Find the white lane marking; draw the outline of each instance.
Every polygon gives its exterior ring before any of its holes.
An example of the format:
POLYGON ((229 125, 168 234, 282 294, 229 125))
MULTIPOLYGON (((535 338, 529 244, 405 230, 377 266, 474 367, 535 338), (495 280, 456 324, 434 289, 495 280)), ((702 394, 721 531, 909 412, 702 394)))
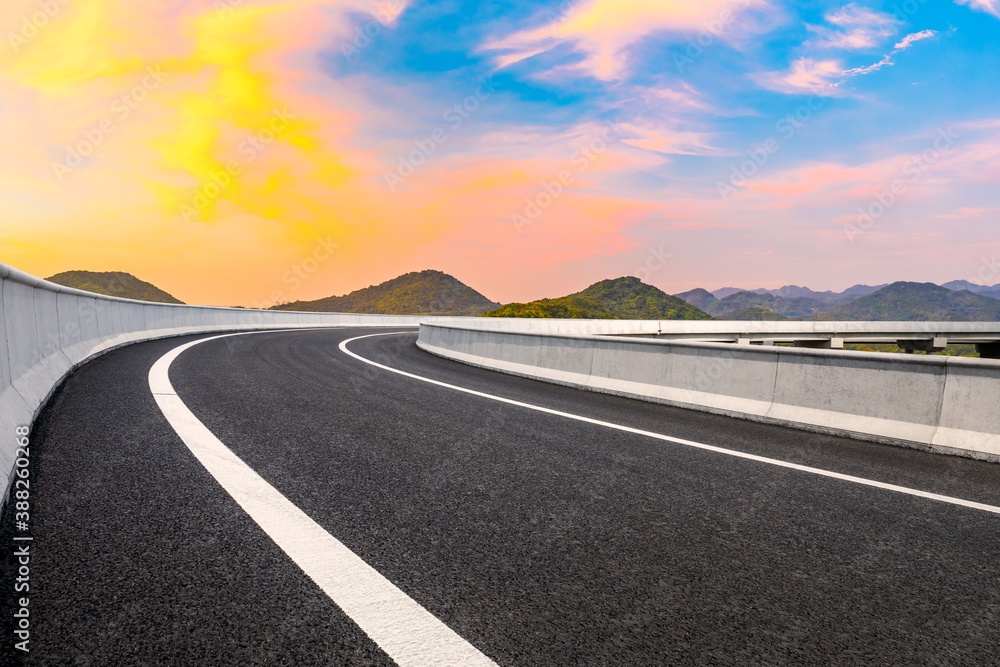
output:
POLYGON ((923 498, 1000 514, 1000 507, 990 505, 881 482, 732 450, 594 419, 477 391, 424 377, 389 367, 367 359, 349 350, 346 345, 355 341, 376 336, 393 335, 389 333, 378 333, 354 338, 341 342, 339 346, 344 353, 369 365, 413 379, 484 398, 540 412, 677 444, 794 470, 923 498))
POLYGON ((170 351, 155 363, 149 373, 150 388, 164 416, 198 460, 281 549, 384 651, 401 667, 496 667, 495 663, 436 618, 326 531, 250 468, 209 431, 176 394, 168 378, 169 366, 183 352, 198 344, 244 333, 211 337, 184 344, 170 351))

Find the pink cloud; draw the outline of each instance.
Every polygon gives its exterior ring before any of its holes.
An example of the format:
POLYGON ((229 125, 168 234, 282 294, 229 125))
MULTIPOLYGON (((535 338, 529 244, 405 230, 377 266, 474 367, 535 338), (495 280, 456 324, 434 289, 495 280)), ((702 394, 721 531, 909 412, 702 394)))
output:
POLYGON ((1000 207, 985 207, 979 208, 967 207, 963 207, 951 214, 939 215, 938 218, 965 220, 977 220, 993 216, 1000 213, 1000 207))
POLYGON ((957 4, 962 5, 967 5, 976 10, 988 13, 1000 18, 1000 1, 996 0, 956 0, 957 4))
POLYGON ((832 96, 838 93, 836 80, 842 77, 844 71, 840 62, 836 60, 819 60, 803 57, 793 62, 788 72, 769 72, 757 74, 753 77, 759 84, 768 89, 783 93, 791 94, 812 93, 827 96, 832 96))
POLYGON ((809 26, 810 30, 819 35, 819 39, 808 44, 813 47, 820 48, 860 50, 876 47, 886 38, 894 34, 898 28, 899 22, 893 15, 879 12, 852 3, 836 11, 828 13, 825 17, 828 22, 841 29, 835 30, 825 27, 809 26))
POLYGON ((724 39, 731 33, 748 29, 735 18, 747 9, 771 9, 770 0, 704 0, 697 2, 681 0, 587 0, 576 5, 560 20, 538 28, 522 31, 486 45, 485 49, 504 52, 497 57, 497 65, 505 67, 563 44, 574 44, 587 55, 581 67, 585 72, 604 80, 619 79, 627 68, 626 48, 649 35, 660 31, 703 32, 724 39))

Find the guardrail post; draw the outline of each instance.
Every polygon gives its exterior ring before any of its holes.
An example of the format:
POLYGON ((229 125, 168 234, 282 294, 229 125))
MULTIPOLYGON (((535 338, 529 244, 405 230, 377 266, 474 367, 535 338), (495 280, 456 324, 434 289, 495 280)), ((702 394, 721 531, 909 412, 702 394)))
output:
POLYGON ((937 337, 927 340, 901 340, 897 341, 897 346, 908 353, 912 353, 916 351, 921 351, 929 353, 934 353, 942 351, 947 347, 948 343, 947 338, 937 337))
POLYGON ((1000 359, 1000 343, 996 342, 992 343, 986 343, 976 344, 976 350, 980 357, 986 359, 1000 359))

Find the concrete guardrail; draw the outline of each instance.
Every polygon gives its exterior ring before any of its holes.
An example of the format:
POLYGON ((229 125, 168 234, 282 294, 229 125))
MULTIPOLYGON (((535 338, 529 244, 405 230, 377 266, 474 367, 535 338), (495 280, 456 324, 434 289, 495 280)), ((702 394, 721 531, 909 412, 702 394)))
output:
POLYGON ((418 346, 425 351, 450 359, 511 374, 584 389, 809 430, 950 453, 1000 462, 1000 360, 840 351, 608 336, 622 331, 557 333, 550 330, 576 326, 557 323, 535 325, 551 331, 525 331, 529 324, 499 320, 488 326, 480 321, 468 325, 443 321, 421 324, 418 346))
POLYGON ((513 331, 532 333, 616 335, 648 337, 660 339, 771 345, 778 343, 789 343, 813 349, 843 349, 846 344, 894 344, 911 351, 940 351, 949 345, 962 344, 974 345, 982 357, 1000 358, 1000 322, 957 322, 777 321, 657 320, 611 320, 480 318, 438 318, 435 323, 451 324, 470 329, 513 331))
MULTIPOLYGON (((102 296, 53 284, 0 263, 0 479, 6 479, 4 499, 15 470, 16 427, 31 426, 47 400, 70 372, 92 358, 130 343, 188 334, 294 328, 366 326, 383 327, 421 327, 419 346, 429 352, 467 363, 552 382, 741 417, 996 460, 1000 458, 1000 361, 798 349, 626 336, 727 337, 739 342, 782 336, 834 335, 847 329, 917 337, 947 330, 934 323, 901 326, 864 323, 743 323, 588 320, 510 320, 266 311, 150 303, 102 296)), ((946 335, 973 337, 991 344, 1000 334, 999 325, 951 325, 946 335)))
POLYGON ((31 425, 50 396, 70 372, 90 359, 129 343, 188 334, 292 328, 364 326, 389 327, 400 326, 415 327, 423 318, 416 317, 249 310, 150 303, 104 296, 56 285, 0 263, 0 439, 0 479, 5 480, 2 507, 14 472, 16 447, 15 428, 31 425))

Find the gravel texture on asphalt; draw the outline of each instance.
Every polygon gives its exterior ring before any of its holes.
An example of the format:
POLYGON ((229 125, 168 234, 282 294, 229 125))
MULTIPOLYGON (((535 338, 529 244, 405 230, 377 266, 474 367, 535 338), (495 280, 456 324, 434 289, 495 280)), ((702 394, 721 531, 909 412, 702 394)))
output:
MULTIPOLYGON (((341 353, 337 344, 371 329, 266 333, 226 338, 196 346, 174 361, 170 376, 177 393, 216 436, 292 502, 392 582, 500 665, 997 664, 1000 658, 1000 516, 673 444, 472 396, 370 367, 341 353)), ((32 642, 27 664, 138 665, 383 665, 392 663, 269 539, 192 456, 155 406, 146 375, 158 357, 189 339, 181 338, 134 345, 101 357, 73 373, 47 407, 32 433, 32 642)), ((351 351, 394 368, 512 399, 695 441, 1000 506, 1000 465, 815 434, 555 386, 457 364, 417 350, 413 331, 355 341, 351 351)), ((5 634, 13 607, 10 506, 3 516, 5 634)))

